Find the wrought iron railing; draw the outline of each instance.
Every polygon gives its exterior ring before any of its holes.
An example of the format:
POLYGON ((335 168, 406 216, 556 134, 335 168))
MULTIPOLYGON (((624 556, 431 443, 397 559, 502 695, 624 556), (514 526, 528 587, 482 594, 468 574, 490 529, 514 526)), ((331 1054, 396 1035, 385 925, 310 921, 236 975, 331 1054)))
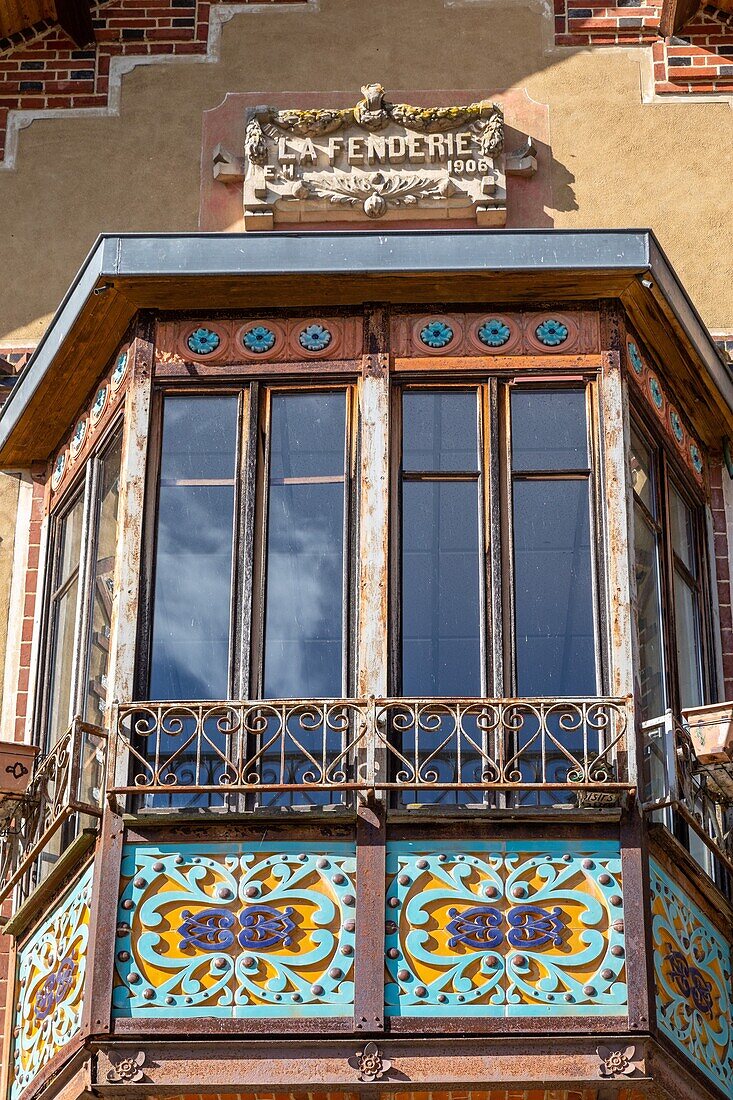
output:
POLYGON ((140 702, 119 706, 114 716, 109 791, 119 796, 137 796, 137 809, 241 804, 244 795, 248 806, 344 802, 356 792, 388 791, 397 805, 431 802, 539 804, 617 802, 632 790, 627 761, 627 731, 630 725, 629 700, 613 698, 531 699, 369 699, 200 702, 140 702))
POLYGON ((107 734, 100 728, 75 719, 71 726, 53 746, 46 756, 37 761, 28 790, 0 831, 0 903, 18 886, 18 905, 22 902, 44 878, 81 830, 101 817, 103 803, 106 762, 107 734))
POLYGON ((681 830, 676 827, 675 817, 687 831, 686 847, 712 878, 720 878, 720 869, 714 866, 717 859, 733 879, 733 803, 711 778, 707 770, 699 766, 690 736, 682 721, 669 711, 662 715, 643 723, 641 727, 644 739, 644 781, 642 794, 644 812, 667 826, 671 832, 679 834, 681 830))

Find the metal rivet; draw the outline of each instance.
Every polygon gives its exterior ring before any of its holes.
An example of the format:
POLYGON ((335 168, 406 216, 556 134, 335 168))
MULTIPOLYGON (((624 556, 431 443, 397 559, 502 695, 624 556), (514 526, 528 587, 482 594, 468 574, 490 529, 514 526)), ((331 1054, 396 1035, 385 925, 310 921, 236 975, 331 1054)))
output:
POLYGON ((124 899, 122 903, 122 908, 128 911, 134 909, 134 902, 130 899, 124 899))
POLYGON ((320 857, 317 861, 316 865, 318 869, 325 869, 329 867, 329 861, 324 857, 320 857))
POLYGON ((332 882, 336 885, 343 885, 346 881, 345 875, 338 873, 332 876, 332 882))
POLYGON ((442 994, 439 994, 437 999, 439 1003, 443 1003, 441 1004, 447 1003, 448 999, 446 995, 441 993, 442 994))
POLYGON ((307 854, 303 853, 298 854, 298 859, 302 862, 306 862, 308 858, 307 854))
POLYGON ((459 996, 458 994, 457 1000, 462 1003, 465 1002, 465 996, 461 994, 459 996))
POLYGON ((219 970, 224 970, 227 966, 227 958, 219 956, 214 959, 213 962, 214 967, 219 970))
POLYGON ((514 897, 524 897, 527 893, 526 887, 519 885, 513 887, 511 892, 514 897))
POLYGON ((583 985, 583 992, 585 996, 591 997, 596 994, 596 990, 594 986, 590 985, 583 985))
POLYGON ((569 863, 572 862, 573 857, 570 853, 566 853, 562 856, 562 860, 569 863))
POLYGON ((386 934, 391 935, 395 934, 397 931, 397 926, 395 922, 391 921, 386 921, 385 926, 385 930, 386 934))
POLYGON ((180 855, 177 855, 174 860, 175 865, 182 865, 184 862, 184 857, 180 855))
POLYGON ((567 992, 564 996, 564 998, 565 1002, 570 1003, 572 1003, 574 999, 572 994, 568 993, 567 992))
POLYGON ((499 894, 499 890, 493 885, 489 885, 485 887, 484 893, 487 897, 494 898, 499 894))
POLYGON ((438 861, 441 862, 446 862, 448 858, 446 854, 442 853, 438 855, 438 861))
POLYGON ((137 984, 141 979, 140 975, 136 972, 131 972, 128 976, 128 982, 131 984, 137 984))
POLYGON ((184 1003, 188 1004, 192 1004, 193 1002, 193 997, 189 995, 184 998, 184 1003))
POLYGON ((464 854, 460 854, 457 858, 458 861, 461 862, 465 861, 465 857, 466 858, 464 854))
POLYGON ((525 956, 521 955, 516 955, 513 959, 513 965, 515 968, 519 968, 525 965, 527 960, 525 956))
POLYGON ((429 865, 427 860, 423 858, 416 860, 416 867, 422 870, 427 869, 429 865))
POLYGON ((601 972, 601 977, 606 981, 611 980, 614 976, 614 971, 608 968, 604 968, 601 972))
POLYGON ((618 918, 612 922, 612 926, 613 930, 623 934, 624 931, 624 923, 623 919, 618 918))
POLYGON ((409 980, 411 976, 409 971, 405 969, 399 969, 397 976, 399 980, 404 982, 409 980))
POLYGON ((276 1002, 280 1002, 282 1000, 282 996, 279 994, 275 994, 274 999, 276 1002))
POLYGON ((495 967, 500 963, 496 955, 490 955, 486 957, 486 964, 490 967, 495 967))
POLYGON ((393 947, 388 949, 387 953, 387 957, 393 960, 399 958, 400 954, 399 950, 393 947))
POLYGON ((394 897, 390 897, 388 900, 388 905, 392 908, 398 908, 400 903, 398 898, 394 897))
POLYGON ((250 898, 256 898, 259 894, 259 889, 253 885, 249 885, 245 890, 245 895, 250 898))
POLYGON ((143 992, 143 998, 147 1000, 151 1000, 155 999, 155 989, 148 987, 143 992))
POLYGON ((168 995, 165 999, 166 1004, 171 1005, 175 1004, 175 997, 168 995))
POLYGON ((249 956, 245 956, 242 961, 245 968, 250 969, 256 965, 256 961, 253 957, 249 956))
POLYGON ((117 957, 120 962, 125 962, 129 961, 130 957, 130 953, 124 950, 117 953, 117 957))
POLYGON ((334 967, 329 970, 329 975, 332 979, 337 980, 342 978, 343 974, 342 970, 337 967, 334 967))
POLYGON ((317 984, 311 985, 311 991, 313 995, 319 997, 323 995, 325 991, 323 986, 317 984))
POLYGON ((232 891, 227 887, 218 887, 216 891, 216 896, 222 899, 229 899, 232 895, 232 891))
POLYGON ((121 937, 126 936, 130 931, 130 926, 125 923, 121 923, 117 925, 117 935, 121 937))
POLYGON ((298 1003, 302 1001, 302 997, 300 993, 294 993, 292 997, 293 1002, 298 1003))
POLYGON ((420 998, 425 998, 428 992, 426 987, 422 986, 418 986, 415 990, 415 995, 420 998))
POLYGON ((158 873, 162 872, 164 869, 164 864, 160 861, 156 861, 152 866, 152 870, 158 873))
POLYGON ((622 905, 622 898, 619 894, 615 894, 610 896, 609 901, 610 904, 617 907, 622 905))
POLYGON ((605 886, 610 884, 612 880, 611 881, 611 876, 606 873, 603 873, 598 876, 598 883, 605 886))
POLYGON ((349 944, 344 944, 341 948, 341 953, 346 956, 352 956, 354 948, 349 944))
POLYGON ((343 897, 343 904, 350 907, 355 904, 355 899, 354 895, 350 894, 345 894, 343 897))
POLYGON ((410 876, 406 874, 403 874, 398 877, 398 881, 400 885, 405 886, 409 885, 411 881, 410 876))
POLYGON ((582 862, 582 866, 584 870, 589 870, 593 869, 594 865, 593 860, 589 859, 584 859, 582 862))
POLYGON ((355 920, 352 918, 348 918, 344 923, 344 929, 346 932, 353 933, 355 930, 355 920))
POLYGON ((612 956, 619 958, 624 956, 624 948, 619 945, 614 945, 610 948, 612 956))
POLYGON ((133 883, 136 888, 140 889, 144 888, 147 884, 146 880, 141 877, 136 877, 133 883))

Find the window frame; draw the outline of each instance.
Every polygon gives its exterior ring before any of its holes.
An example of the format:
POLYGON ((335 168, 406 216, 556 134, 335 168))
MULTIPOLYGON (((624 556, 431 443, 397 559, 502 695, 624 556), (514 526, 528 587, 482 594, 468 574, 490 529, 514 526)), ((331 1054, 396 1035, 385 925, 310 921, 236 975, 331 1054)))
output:
MULTIPOLYGON (((593 545, 591 555, 591 586, 595 647, 596 695, 603 696, 608 690, 610 659, 606 626, 608 615, 606 604, 608 588, 602 554, 605 538, 602 507, 603 473, 601 466, 602 411, 599 390, 599 371, 594 369, 581 374, 560 368, 554 373, 492 371, 488 368, 459 375, 441 370, 405 372, 390 378, 391 432, 389 554, 389 692, 400 696, 402 639, 401 621, 402 431, 402 394, 410 389, 439 391, 476 389, 479 413, 479 484, 481 555, 481 675, 485 698, 516 698, 515 593, 511 437, 511 394, 514 387, 545 389, 583 389, 585 396, 586 428, 589 464, 583 475, 587 479, 589 496, 589 529, 593 545)), ((575 469, 570 476, 580 477, 575 469)), ((551 476, 563 476, 555 470, 551 476)))
MULTIPOLYGON (((666 708, 679 716, 681 708, 676 629, 674 582, 676 559, 693 582, 698 599, 698 610, 700 646, 700 665, 699 670, 703 704, 710 702, 717 692, 715 671, 711 592, 711 566, 706 534, 707 526, 704 488, 695 481, 639 402, 631 401, 630 406, 630 429, 636 432, 649 451, 652 464, 652 488, 657 518, 653 517, 639 495, 632 490, 633 505, 643 510, 646 521, 655 532, 658 553, 660 609, 662 626, 664 693, 666 708), (670 503, 670 485, 674 486, 683 502, 691 509, 694 525, 694 545, 699 577, 693 578, 675 553, 672 543, 670 503)), ((634 528, 634 561, 636 546, 636 533, 634 528)), ((631 452, 631 437, 629 437, 629 456, 631 452)), ((649 715, 649 720, 661 716, 649 715)))
POLYGON ((52 682, 58 654, 53 652, 57 626, 56 614, 57 602, 68 589, 72 573, 61 586, 55 585, 63 550, 62 525, 81 499, 82 505, 79 560, 75 571, 78 585, 74 624, 74 635, 68 722, 60 724, 59 737, 69 728, 76 716, 84 717, 86 690, 90 661, 94 566, 99 536, 98 525, 101 502, 99 498, 101 464, 119 439, 122 451, 124 422, 121 413, 112 419, 58 500, 53 502, 50 513, 46 551, 36 696, 38 703, 34 719, 34 737, 42 755, 50 751, 58 738, 53 739, 49 725, 52 711, 52 682))

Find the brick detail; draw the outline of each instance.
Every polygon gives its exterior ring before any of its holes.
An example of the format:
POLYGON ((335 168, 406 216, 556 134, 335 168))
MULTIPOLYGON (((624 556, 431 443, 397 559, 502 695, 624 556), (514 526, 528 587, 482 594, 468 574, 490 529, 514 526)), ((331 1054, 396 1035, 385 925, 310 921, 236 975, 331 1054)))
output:
POLYGON ((708 4, 684 30, 683 36, 662 41, 658 36, 662 0, 645 4, 637 0, 617 0, 617 6, 613 7, 581 0, 554 0, 555 40, 558 46, 651 46, 652 52, 655 92, 660 95, 676 94, 733 94, 733 14, 725 12, 708 4))
MULTIPOLYGON (((8 114, 15 110, 109 108, 109 63, 116 57, 141 58, 201 55, 207 54, 211 9, 219 0, 161 0, 103 0, 93 10, 97 49, 78 50, 57 26, 43 23, 10 38, 0 40, 0 161, 5 157, 8 114)), ((303 3, 307 0, 264 0, 273 3, 303 3)), ((235 0, 242 5, 263 0, 235 0)))

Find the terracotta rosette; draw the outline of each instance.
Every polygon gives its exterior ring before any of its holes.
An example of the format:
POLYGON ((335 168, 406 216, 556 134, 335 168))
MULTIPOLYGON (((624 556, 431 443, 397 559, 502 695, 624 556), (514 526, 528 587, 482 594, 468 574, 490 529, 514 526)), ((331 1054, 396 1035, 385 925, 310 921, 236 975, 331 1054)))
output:
MULTIPOLYGON (((338 354, 343 342, 343 329, 340 321, 316 316, 290 322, 288 336, 288 348, 291 359, 300 360, 338 358, 338 354), (329 331, 331 338, 325 347, 311 350, 300 343, 300 334, 313 326, 317 326, 329 331)), ((272 324, 268 322, 268 327, 273 328, 272 324)))
POLYGON ((219 362, 230 358, 230 332, 226 323, 197 319, 182 323, 178 332, 176 342, 176 351, 184 361, 201 363, 210 362, 219 362), (198 329, 205 329, 219 337, 219 343, 215 350, 208 353, 200 353, 192 351, 188 345, 188 338, 198 329))
POLYGON ((644 385, 647 368, 645 360, 642 354, 637 341, 631 336, 627 334, 626 341, 626 352, 628 368, 629 372, 640 385, 644 385), (636 357, 641 366, 638 370, 634 362, 636 357))
POLYGON ((69 445, 69 453, 72 461, 76 461, 82 452, 86 443, 89 431, 89 422, 85 415, 77 421, 74 428, 69 445))
POLYGON ((521 349, 522 333, 521 326, 516 319, 500 313, 491 313, 471 320, 470 324, 466 324, 466 343, 471 351, 483 355, 498 356, 518 353, 521 349), (479 332, 483 325, 492 321, 497 321, 509 328, 509 336, 505 343, 497 346, 488 345, 480 339, 479 332))
POLYGON ((686 455, 687 445, 687 433, 681 418, 679 412, 675 407, 670 405, 668 408, 668 417, 667 419, 669 431, 675 444, 683 455, 686 455), (675 429, 675 421, 679 427, 680 435, 678 439, 675 429))
POLYGON ((525 344, 527 352, 545 355, 564 355, 568 353, 577 351, 579 342, 579 325, 577 319, 570 315, 550 310, 525 315, 523 319, 525 344), (559 322, 567 328, 568 335, 561 343, 554 345, 545 344, 536 336, 536 329, 544 322, 549 320, 559 322))
POLYGON ((656 374, 649 370, 646 380, 647 401, 656 414, 666 426, 667 422, 667 400, 663 389, 656 374))
POLYGON ((269 319, 255 318, 247 321, 236 328, 233 339, 232 356, 241 357, 248 361, 269 361, 277 359, 283 359, 288 340, 285 326, 278 322, 269 319), (267 330, 274 336, 274 343, 270 349, 263 351, 250 350, 244 343, 245 335, 255 328, 267 330))
POLYGON ((419 355, 443 356, 457 353, 464 338, 463 327, 458 318, 450 315, 430 314, 419 318, 412 324, 412 342, 419 355), (451 329, 453 335, 442 347, 432 347, 425 343, 421 336, 422 331, 430 326, 437 324, 445 325, 451 329))

